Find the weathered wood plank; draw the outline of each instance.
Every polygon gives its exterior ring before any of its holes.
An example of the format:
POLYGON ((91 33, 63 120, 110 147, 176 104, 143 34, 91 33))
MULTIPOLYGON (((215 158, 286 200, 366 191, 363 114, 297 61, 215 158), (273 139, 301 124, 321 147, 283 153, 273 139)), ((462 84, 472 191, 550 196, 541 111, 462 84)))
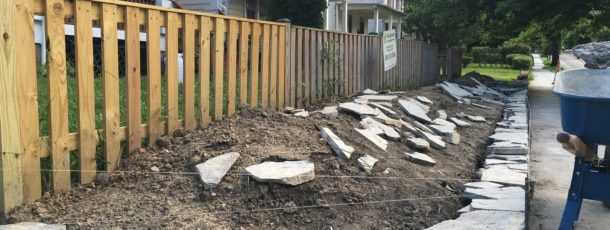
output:
POLYGON ((315 50, 316 72, 316 87, 315 91, 316 97, 316 103, 319 99, 323 98, 322 89, 323 83, 322 79, 323 79, 322 75, 323 65, 322 58, 321 54, 323 46, 322 41, 322 33, 324 32, 318 31, 316 33, 316 45, 315 50))
POLYGON ((322 73, 321 77, 322 85, 321 90, 322 90, 321 94, 323 98, 325 98, 330 95, 328 91, 329 91, 328 85, 329 79, 329 62, 328 57, 329 47, 328 32, 323 32, 322 42, 321 47, 322 47, 319 54, 321 61, 322 65, 322 73))
POLYGON ((224 19, 217 18, 215 19, 214 36, 215 36, 214 47, 215 54, 214 61, 214 114, 213 119, 220 119, 223 114, 223 103, 224 99, 223 97, 224 63, 225 31, 226 31, 224 19))
POLYGON ((296 107, 296 90, 295 86, 296 82, 297 64, 297 57, 298 53, 296 48, 297 46, 297 30, 298 29, 290 27, 290 46, 289 50, 291 51, 290 54, 290 69, 289 78, 288 76, 289 81, 288 83, 289 87, 287 89, 290 91, 288 95, 289 105, 289 106, 294 107, 296 107))
POLYGON ((166 95, 167 125, 168 134, 173 134, 173 132, 181 127, 179 120, 179 106, 178 63, 178 43, 179 43, 177 22, 181 22, 179 14, 174 13, 167 13, 166 40, 166 54, 167 59, 166 64, 166 95))
MULTIPOLYGON (((21 169, 23 182, 23 196, 25 200, 31 202, 40 198, 42 194, 40 164, 40 156, 39 147, 40 143, 39 132, 37 82, 37 77, 36 68, 32 68, 36 63, 34 36, 34 22, 31 7, 31 1, 21 1, 16 4, 15 17, 14 16, 15 27, 19 29, 19 33, 15 33, 16 37, 15 42, 20 51, 16 53, 16 64, 17 88, 18 102, 20 123, 19 121, 20 137, 23 156, 21 169)), ((2 63, 11 64, 6 60, 2 60, 2 63)), ((1 76, 5 76, 4 71, 1 76)))
POLYGON ((277 95, 278 87, 277 82, 278 84, 278 60, 279 44, 278 26, 272 24, 271 29, 271 47, 270 51, 271 53, 270 68, 270 72, 269 103, 269 107, 273 109, 277 109, 277 95))
POLYGON ((189 14, 184 14, 183 45, 184 68, 183 85, 183 117, 185 129, 193 130, 198 126, 195 118, 195 89, 194 91, 195 83, 195 41, 196 19, 195 15, 189 14))
POLYGON ((160 23, 161 19, 160 12, 156 10, 147 10, 147 20, 148 22, 146 27, 147 37, 147 69, 148 75, 147 79, 148 89, 147 99, 148 111, 148 143, 154 143, 161 135, 162 131, 161 122, 161 66, 160 59, 161 61, 160 40, 160 23))
POLYGON ((200 125, 203 126, 207 125, 210 121, 210 83, 211 57, 210 53, 211 45, 211 36, 212 22, 210 18, 203 15, 200 19, 200 26, 199 30, 200 34, 200 53, 199 64, 200 92, 200 103, 199 107, 200 113, 200 125))
POLYGON ((310 31, 306 29, 306 30, 303 31, 304 35, 304 45, 303 43, 304 54, 303 59, 304 57, 303 72, 303 89, 304 87, 303 94, 303 103, 306 107, 307 106, 309 105, 310 97, 310 77, 311 79, 310 72, 310 62, 311 58, 310 51, 310 31))
POLYGON ((231 20, 229 23, 229 35, 227 40, 228 50, 228 71, 227 76, 228 74, 227 107, 227 114, 230 116, 235 113, 236 103, 236 85, 237 63, 237 59, 238 53, 237 46, 237 42, 239 34, 239 26, 236 20, 231 20))
POLYGON ((119 87, 118 52, 117 25, 117 9, 115 5, 109 4, 102 4, 103 13, 102 28, 102 38, 103 44, 102 48, 103 82, 103 95, 104 99, 103 103, 104 115, 104 145, 106 168, 109 171, 113 171, 117 168, 120 157, 120 147, 119 130, 120 126, 119 95, 119 87))
POLYGON ((95 136, 97 132, 95 125, 94 97, 95 99, 94 83, 92 22, 90 16, 91 8, 91 2, 86 0, 75 0, 75 7, 76 11, 75 24, 76 62, 77 79, 78 105, 79 141, 80 146, 79 156, 80 182, 86 184, 93 182, 95 178, 96 162, 95 155, 96 149, 95 136))
POLYGON ((287 68, 286 70, 287 65, 286 61, 289 57, 287 54, 288 43, 286 39, 287 31, 286 26, 280 26, 278 31, 279 35, 278 42, 279 43, 278 58, 279 63, 278 64, 278 91, 277 95, 278 99, 278 109, 282 110, 285 106, 286 94, 286 78, 287 68))
POLYGON ((52 166, 53 171, 52 176, 53 189, 58 192, 63 192, 71 190, 70 171, 70 157, 67 149, 68 127, 68 110, 67 87, 66 64, 66 49, 64 27, 64 0, 48 0, 45 6, 45 30, 47 34, 48 44, 47 74, 49 102, 49 133, 52 141, 50 146, 52 166))
MULTIPOLYGON (((29 168, 22 168, 23 152, 20 130, 20 108, 19 104, 20 100, 15 96, 20 90, 18 89, 20 76, 18 74, 23 72, 18 68, 23 64, 18 62, 23 56, 18 57, 18 52, 26 51, 28 50, 17 50, 20 36, 17 31, 25 28, 16 28, 17 25, 22 25, 16 20, 32 20, 32 17, 23 17, 24 13, 22 7, 28 7, 20 4, 24 1, 8 0, 0 1, 0 30, 4 36, 0 40, 0 112, 0 133, 0 165, 2 172, 0 175, 0 212, 6 214, 23 202, 23 185, 22 170, 29 170, 29 168)), ((29 51, 32 55, 33 49, 29 51)), ((33 41, 33 37, 29 40, 33 41)))
POLYGON ((260 24, 254 23, 252 25, 252 31, 251 64, 251 72, 250 83, 251 87, 250 94, 250 107, 258 107, 259 103, 258 104, 259 84, 259 75, 260 45, 260 41, 261 29, 260 24))
POLYGON ((296 56, 297 54, 296 61, 296 80, 295 84, 296 90, 296 96, 295 100, 297 109, 298 108, 302 108, 303 106, 302 101, 303 103, 303 58, 304 60, 303 53, 303 29, 299 28, 297 28, 296 35, 297 38, 296 43, 297 49, 296 56))
POLYGON ((139 9, 134 7, 129 7, 126 9, 127 15, 126 14, 125 32, 126 66, 127 88, 127 126, 129 138, 128 141, 128 152, 130 153, 138 151, 141 146, 141 134, 140 130, 141 120, 141 104, 140 59, 140 38, 139 27, 137 20, 139 9))
POLYGON ((250 26, 250 22, 241 22, 241 28, 239 42, 240 40, 239 47, 240 51, 239 60, 239 83, 240 81, 239 88, 239 104, 243 105, 247 104, 248 88, 248 74, 249 52, 249 44, 250 26))
POLYGON ((261 67, 261 105, 264 109, 268 107, 269 89, 269 79, 270 57, 270 25, 263 25, 263 43, 262 41, 263 46, 262 50, 261 67))

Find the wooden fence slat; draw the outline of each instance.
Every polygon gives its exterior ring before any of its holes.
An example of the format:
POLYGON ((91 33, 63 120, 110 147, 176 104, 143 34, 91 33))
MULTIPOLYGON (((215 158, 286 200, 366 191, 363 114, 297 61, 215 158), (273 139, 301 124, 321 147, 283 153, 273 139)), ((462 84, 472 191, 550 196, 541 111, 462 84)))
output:
POLYGON ((290 102, 289 105, 293 107, 296 107, 296 97, 297 97, 295 85, 296 85, 297 71, 297 54, 298 56, 297 47, 297 29, 291 27, 290 30, 291 35, 290 38, 290 46, 289 50, 291 50, 290 57, 290 74, 289 78, 290 80, 289 84, 289 88, 288 88, 290 92, 289 97, 290 102))
POLYGON ((329 83, 328 87, 330 92, 328 96, 337 96, 338 80, 336 75, 336 71, 335 71, 337 63, 336 62, 336 50, 337 42, 336 38, 335 33, 329 33, 329 46, 328 51, 329 55, 328 59, 329 65, 329 83))
POLYGON ((128 152, 131 153, 139 150, 141 146, 141 134, 140 130, 141 122, 141 97, 140 74, 140 37, 138 21, 137 21, 139 9, 134 7, 127 7, 126 12, 125 37, 126 60, 127 90, 127 115, 128 141, 128 152))
POLYGON ((95 121, 94 100, 95 96, 94 85, 93 55, 92 21, 90 16, 91 6, 91 2, 86 0, 78 0, 74 3, 76 8, 75 27, 76 60, 78 103, 79 143, 79 156, 80 182, 84 184, 92 183, 95 178, 96 162, 95 154, 96 150, 96 143, 95 136, 97 132, 95 125, 95 121))
MULTIPOLYGON (((16 52, 16 64, 17 88, 17 96, 18 94, 20 140, 23 153, 22 164, 21 177, 23 181, 23 196, 25 200, 31 202, 40 198, 42 194, 40 164, 40 158, 39 145, 40 147, 37 84, 37 75, 36 68, 31 68, 36 65, 36 59, 34 37, 34 22, 31 10, 31 2, 21 0, 21 4, 17 4, 17 8, 15 12, 15 27, 20 29, 15 38, 16 47, 19 47, 19 52, 16 52)), ((6 60, 0 62, 8 64, 9 62, 6 60)), ((5 72, 2 72, 2 76, 5 76, 5 72)), ((18 201, 17 197, 13 197, 18 201)))
MULTIPOLYGON (((14 208, 23 203, 23 184, 22 171, 30 168, 22 168, 23 159, 22 155, 23 151, 21 140, 20 119, 20 108, 19 104, 20 100, 15 96, 19 91, 20 74, 23 71, 19 69, 22 65, 32 63, 28 61, 25 63, 18 63, 24 56, 16 53, 23 51, 18 45, 22 42, 17 40, 22 35, 18 35, 23 28, 17 28, 22 24, 16 20, 34 20, 31 16, 25 16, 22 7, 27 7, 20 4, 24 1, 6 0, 0 2, 0 30, 3 35, 0 39, 0 112, 0 152, 0 165, 2 172, 0 176, 0 212, 5 216, 14 208)), ((33 53, 33 49, 29 49, 29 56, 33 53)), ((36 66, 25 66, 25 68, 33 68, 36 66)), ((29 34, 33 36, 33 31, 29 34)), ((34 41, 33 37, 29 40, 34 41)))
POLYGON ((215 50, 214 65, 214 119, 220 119, 223 114, 223 92, 224 70, 224 63, 225 31, 225 19, 216 18, 215 21, 214 34, 215 38, 214 49, 215 50))
POLYGON ((195 118, 195 93, 194 89, 195 83, 195 41, 196 19, 194 15, 190 14, 184 14, 183 43, 184 70, 183 75, 183 112, 184 118, 183 120, 185 129, 194 130, 197 126, 195 118))
POLYGON ((259 79, 259 75, 260 45, 260 41, 261 29, 260 24, 253 23, 252 26, 252 37, 251 58, 252 56, 251 65, 251 72, 250 83, 251 87, 250 96, 250 107, 257 107, 259 103, 258 104, 259 83, 258 85, 259 79))
POLYGON ((318 31, 316 34, 316 44, 315 53, 316 69, 316 92, 315 90, 316 96, 316 101, 322 98, 323 98, 322 90, 323 86, 323 81, 322 72, 323 68, 322 55, 321 57, 323 45, 322 40, 322 34, 323 32, 318 31))
POLYGON ((304 86, 303 97, 304 105, 307 106, 309 105, 310 97, 310 86, 311 88, 310 81, 310 47, 310 30, 305 30, 303 31, 304 35, 304 42, 303 46, 304 52, 303 59, 304 57, 303 72, 303 88, 304 86))
POLYGON ((322 97, 327 97, 330 95, 328 91, 329 88, 327 87, 329 83, 329 57, 328 59, 329 51, 329 47, 328 32, 323 32, 322 42, 321 47, 320 53, 319 55, 321 60, 322 66, 322 75, 321 73, 322 88, 321 86, 322 91, 321 93, 322 97))
POLYGON ((146 47, 147 51, 147 71, 148 75, 147 79, 148 89, 147 99, 148 113, 148 143, 154 143, 161 136, 163 131, 161 125, 161 81, 160 32, 160 12, 155 10, 147 10, 147 20, 148 22, 146 27, 147 35, 147 43, 146 47))
POLYGON ((169 135, 172 135, 174 131, 181 127, 179 120, 179 111, 178 68, 178 31, 177 22, 181 21, 179 15, 169 12, 171 13, 167 13, 166 40, 166 95, 167 125, 167 130, 169 135))
POLYGON ((348 95, 348 91, 349 85, 351 82, 349 80, 349 70, 348 66, 349 60, 348 51, 350 47, 349 46, 349 36, 345 34, 341 34, 341 38, 343 46, 342 53, 342 73, 343 85, 342 90, 343 96, 347 96, 348 95))
POLYGON ((60 192, 71 190, 70 171, 70 157, 67 149, 68 129, 68 110, 67 87, 66 64, 66 49, 64 27, 64 0, 47 0, 45 7, 45 23, 48 42, 47 77, 48 82, 49 114, 49 132, 51 140, 50 147, 52 166, 53 171, 52 176, 53 190, 60 192))
POLYGON ((316 32, 318 31, 312 30, 310 34, 310 44, 308 48, 310 54, 308 58, 310 60, 309 81, 309 96, 308 100, 310 103, 315 101, 316 95, 316 62, 315 56, 316 52, 316 32))
POLYGON ((247 103, 248 87, 248 74, 249 52, 249 46, 250 22, 241 22, 240 41, 239 50, 240 48, 239 63, 239 77, 240 81, 239 88, 240 89, 239 94, 239 104, 243 105, 247 103))
POLYGON ((296 69, 296 80, 295 84, 296 90, 296 96, 295 100, 297 109, 298 108, 302 108, 303 106, 302 102, 303 102, 303 67, 303 29, 298 28, 296 34, 297 32, 297 39, 296 44, 297 48, 296 69))
POLYGON ((263 40, 262 44, 263 44, 261 64, 262 68, 261 75, 261 105, 264 109, 268 107, 269 89, 269 79, 270 57, 270 25, 263 25, 263 40))
POLYGON ((109 171, 114 171, 118 165, 120 157, 120 140, 118 136, 120 126, 119 95, 119 84, 118 49, 117 26, 117 9, 115 5, 109 4, 102 4, 103 15, 102 26, 103 47, 102 54, 102 61, 103 69, 102 74, 103 80, 104 128, 104 145, 106 168, 109 171))
POLYGON ((228 65, 227 74, 228 78, 227 85, 228 83, 227 96, 227 114, 230 116, 235 113, 236 103, 236 85, 237 63, 237 59, 238 53, 237 48, 237 44, 239 29, 238 23, 234 20, 229 20, 229 31, 227 40, 228 50, 228 65))
POLYGON ((272 25, 271 28, 271 50, 270 48, 271 54, 270 76, 269 99, 269 107, 273 109, 277 109, 277 98, 278 84, 277 86, 278 80, 278 54, 279 48, 278 39, 279 41, 278 32, 278 25, 272 25))
POLYGON ((200 125, 203 126, 207 125, 210 121, 210 77, 210 72, 211 58, 210 51, 211 47, 210 34, 212 26, 211 18, 204 16, 200 16, 200 26, 199 30, 200 34, 200 47, 199 68, 200 90, 200 103, 199 107, 200 113, 200 125))
POLYGON ((279 26, 279 39, 278 44, 279 42, 278 59, 279 63, 278 64, 278 94, 277 92, 278 109, 282 110, 285 106, 285 101, 286 83, 285 85, 286 79, 286 61, 289 57, 286 52, 288 44, 286 40, 287 31, 286 26, 279 26))

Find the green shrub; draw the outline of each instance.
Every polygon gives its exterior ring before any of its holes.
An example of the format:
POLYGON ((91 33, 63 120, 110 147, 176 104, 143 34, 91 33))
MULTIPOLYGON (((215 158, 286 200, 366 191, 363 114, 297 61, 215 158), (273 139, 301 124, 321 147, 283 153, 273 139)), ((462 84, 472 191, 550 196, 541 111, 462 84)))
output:
POLYGON ((518 57, 513 58, 511 63, 511 67, 514 69, 519 70, 528 70, 532 67, 533 63, 533 61, 531 57, 530 57, 516 56, 518 57))
POLYGON ((532 58, 530 55, 518 54, 509 54, 505 56, 504 62, 509 65, 512 65, 512 60, 517 57, 533 59, 532 58))
POLYGON ((504 57, 505 56, 509 54, 517 54, 530 55, 531 53, 531 48, 529 45, 521 43, 517 43, 515 44, 505 45, 500 48, 501 49, 501 53, 504 57))
POLYGON ((471 53, 472 53, 473 61, 477 63, 490 64, 502 64, 503 62, 503 57, 500 53, 500 50, 496 48, 482 47, 473 47, 471 53))
POLYGON ((473 57, 469 56, 463 56, 463 61, 462 59, 463 66, 465 69, 468 65, 468 64, 472 63, 473 59, 473 57))

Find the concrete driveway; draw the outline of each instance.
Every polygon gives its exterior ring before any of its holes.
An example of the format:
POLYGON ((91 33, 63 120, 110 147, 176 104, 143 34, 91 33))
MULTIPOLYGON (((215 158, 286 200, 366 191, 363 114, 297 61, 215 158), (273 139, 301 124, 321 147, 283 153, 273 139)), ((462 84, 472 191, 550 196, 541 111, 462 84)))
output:
MULTIPOLYGON (((555 138, 556 134, 561 131, 560 114, 558 99, 552 92, 552 85, 554 73, 542 69, 543 65, 538 55, 534 55, 535 65, 533 72, 535 79, 529 83, 530 123, 531 134, 530 173, 531 179, 535 182, 533 197, 530 203, 529 224, 529 229, 535 230, 542 229, 558 229, 561 220, 573 169, 574 157, 560 147, 555 138)), ((575 229, 610 229, 610 209, 604 208, 601 202, 584 200, 579 221, 575 229)), ((575 68, 584 68, 583 63, 570 54, 562 54, 561 59, 561 64, 567 70, 575 68)))

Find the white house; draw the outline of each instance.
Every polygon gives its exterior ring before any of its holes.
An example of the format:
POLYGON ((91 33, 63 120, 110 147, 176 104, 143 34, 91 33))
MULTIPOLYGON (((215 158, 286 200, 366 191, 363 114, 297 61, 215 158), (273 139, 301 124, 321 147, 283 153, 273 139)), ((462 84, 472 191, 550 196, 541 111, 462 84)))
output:
POLYGON ((174 0, 180 7, 185 9, 205 12, 218 14, 218 13, 226 15, 254 19, 260 19, 260 0, 174 0))
POLYGON ((379 34, 386 30, 397 29, 397 35, 401 36, 401 25, 405 15, 403 11, 404 9, 404 0, 327 0, 328 4, 328 9, 324 12, 325 24, 325 29, 344 32, 362 34, 369 34, 374 33, 379 34))

